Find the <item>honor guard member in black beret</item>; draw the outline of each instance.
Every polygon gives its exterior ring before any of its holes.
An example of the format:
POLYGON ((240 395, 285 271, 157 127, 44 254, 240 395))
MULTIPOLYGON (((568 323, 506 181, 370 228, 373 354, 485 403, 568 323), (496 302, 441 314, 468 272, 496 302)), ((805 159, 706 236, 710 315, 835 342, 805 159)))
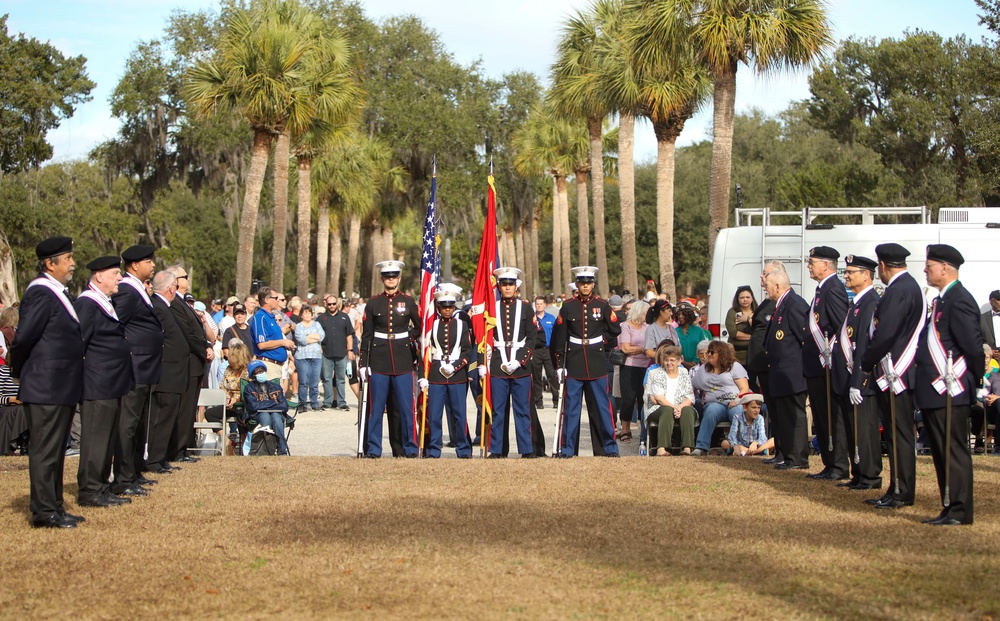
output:
POLYGON ((833 347, 832 387, 835 397, 839 401, 843 424, 847 437, 847 456, 850 463, 851 480, 837 485, 854 490, 880 489, 882 464, 878 412, 874 397, 875 390, 860 362, 869 346, 871 336, 869 331, 879 298, 872 285, 877 262, 866 257, 846 255, 845 283, 855 295, 841 326, 833 347))
POLYGON ((769 407, 773 412, 775 433, 784 461, 775 465, 777 469, 807 469, 809 452, 808 424, 805 409, 807 384, 803 371, 803 346, 810 337, 808 326, 809 320, 809 304, 792 290, 787 272, 775 269, 766 278, 767 295, 776 302, 764 341, 764 348, 768 366, 769 407))
POLYGON ((605 336, 617 337, 621 331, 617 318, 608 303, 593 293, 597 267, 580 266, 572 268, 577 288, 577 295, 563 304, 556 322, 551 348, 560 378, 565 384, 564 410, 562 432, 559 442, 561 457, 570 457, 576 454, 579 438, 581 408, 584 390, 589 392, 595 407, 587 409, 590 420, 598 422, 600 439, 607 457, 619 457, 619 452, 615 437, 615 423, 610 401, 607 379, 607 361, 604 344, 605 336))
MULTIPOLYGON (((370 381, 370 414, 368 418, 366 457, 379 458, 382 452, 382 420, 390 390, 399 411, 399 429, 401 433, 404 455, 409 458, 418 457, 417 432, 413 409, 414 367, 416 359, 416 342, 419 337, 420 321, 418 306, 412 297, 399 292, 400 275, 404 264, 400 261, 381 261, 374 266, 381 274, 384 291, 370 299, 365 309, 360 353, 359 374, 362 381, 370 381)), ((393 425, 392 414, 388 424, 393 425)))
POLYGON ((75 409, 83 394, 83 346, 78 315, 65 287, 72 278, 75 268, 71 237, 53 237, 43 241, 36 246, 38 276, 30 282, 24 293, 19 310, 20 320, 10 351, 11 376, 20 379, 18 399, 23 402, 28 417, 30 434, 29 457, 30 501, 32 527, 71 528, 84 519, 66 513, 63 507, 63 476, 66 442, 75 409))
POLYGON ((915 405, 921 410, 928 435, 943 507, 940 515, 924 522, 933 525, 973 524, 973 474, 969 438, 969 420, 971 407, 976 401, 976 394, 984 373, 983 337, 979 323, 979 308, 974 298, 958 279, 960 266, 965 262, 961 253, 951 245, 934 244, 927 246, 925 271, 928 284, 938 289, 940 295, 932 302, 930 319, 920 337, 916 360, 915 405))
POLYGON ((123 399, 114 451, 114 494, 143 495, 146 491, 140 486, 156 482, 140 475, 145 468, 145 454, 151 402, 152 388, 160 382, 164 351, 164 333, 144 283, 152 279, 155 271, 153 246, 134 245, 122 252, 124 274, 117 291, 112 296, 112 302, 130 349, 132 370, 135 385, 123 399))
POLYGON ((842 324, 849 304, 845 286, 837 276, 837 263, 840 256, 839 251, 827 246, 811 248, 807 265, 810 277, 818 283, 810 308, 809 326, 809 336, 803 344, 803 366, 816 434, 824 468, 818 473, 806 475, 810 478, 837 481, 848 479, 849 469, 845 430, 842 423, 840 401, 827 396, 831 394, 830 375, 832 356, 830 345, 842 324))
POLYGON ((456 306, 460 287, 457 293, 452 287, 441 288, 447 283, 440 283, 435 293, 436 316, 430 333, 432 358, 427 378, 421 378, 417 381, 421 389, 427 388, 427 413, 430 436, 426 456, 438 459, 441 455, 443 430, 442 419, 445 408, 448 413, 451 438, 455 443, 457 456, 464 459, 471 458, 472 451, 468 436, 466 412, 468 367, 475 354, 469 321, 456 317, 456 306))
MULTIPOLYGON (((492 332, 493 348, 489 365, 492 414, 488 458, 504 458, 505 441, 508 434, 507 413, 509 406, 513 411, 517 449, 522 458, 532 458, 536 456, 533 446, 532 427, 530 407, 532 378, 529 365, 534 347, 537 328, 534 322, 534 314, 529 304, 519 299, 517 295, 521 270, 514 267, 501 267, 492 272, 498 283, 500 297, 493 310, 496 320, 496 327, 492 332)), ((485 366, 486 362, 480 352, 479 364, 485 366)))
POLYGON ((91 274, 87 289, 76 299, 75 306, 80 322, 84 351, 83 401, 80 409, 81 421, 81 450, 78 474, 78 503, 82 506, 106 507, 129 503, 130 499, 113 496, 109 485, 114 447, 123 397, 134 387, 130 349, 110 296, 117 292, 121 278, 121 260, 119 256, 106 256, 94 260, 86 265, 91 274))
POLYGON ((878 508, 890 509, 913 505, 915 489, 915 454, 913 388, 915 384, 914 367, 918 340, 924 328, 926 313, 926 301, 919 284, 907 270, 906 261, 909 251, 895 242, 877 245, 878 277, 886 286, 873 317, 873 333, 871 343, 861 360, 863 370, 873 373, 878 407, 888 444, 891 479, 886 494, 877 499, 864 500, 878 508))

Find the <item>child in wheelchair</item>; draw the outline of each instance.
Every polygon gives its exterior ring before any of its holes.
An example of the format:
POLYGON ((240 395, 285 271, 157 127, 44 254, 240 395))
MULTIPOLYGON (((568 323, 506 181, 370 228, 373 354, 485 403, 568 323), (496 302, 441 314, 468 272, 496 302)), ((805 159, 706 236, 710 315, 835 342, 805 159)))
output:
POLYGON ((283 390, 277 380, 268 381, 266 367, 263 362, 253 360, 248 367, 249 381, 243 389, 243 399, 247 428, 251 435, 251 444, 249 454, 275 454, 269 447, 255 453, 255 447, 262 445, 266 447, 276 441, 276 455, 288 455, 288 448, 285 430, 286 417, 289 407, 283 390), (275 438, 267 438, 268 434, 275 438))

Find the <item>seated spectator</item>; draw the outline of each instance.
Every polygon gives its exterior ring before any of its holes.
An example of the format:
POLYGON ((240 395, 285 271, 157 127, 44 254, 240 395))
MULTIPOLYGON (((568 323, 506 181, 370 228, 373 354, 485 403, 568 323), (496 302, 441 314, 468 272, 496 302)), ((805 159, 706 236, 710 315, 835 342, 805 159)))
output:
POLYGON ((774 448, 774 438, 767 438, 763 416, 760 416, 763 399, 762 395, 753 393, 742 395, 740 402, 744 411, 733 418, 728 438, 722 442, 721 446, 730 454, 742 457, 761 454, 765 451, 774 448))
POLYGON ((227 398, 226 403, 227 418, 234 418, 237 422, 234 428, 229 429, 230 441, 234 453, 239 453, 246 436, 247 430, 245 423, 246 416, 242 398, 241 381, 249 381, 248 368, 252 358, 249 348, 239 338, 234 338, 227 344, 228 358, 228 366, 224 369, 220 387, 226 391, 227 398))
POLYGON ((694 445, 694 430, 697 423, 697 414, 693 407, 693 391, 688 371, 681 365, 682 355, 680 348, 675 346, 665 346, 658 349, 656 358, 657 366, 649 371, 644 389, 645 393, 645 401, 644 414, 647 418, 647 425, 654 424, 658 426, 657 456, 668 456, 675 422, 680 423, 682 454, 689 455, 694 445))
MULTIPOLYGON (((986 425, 991 424, 996 425, 1000 408, 1000 364, 991 358, 992 350, 989 345, 985 345, 986 357, 986 362, 983 386, 977 393, 977 402, 971 407, 971 429, 975 436, 974 453, 981 454, 985 452, 988 439, 986 435, 986 425)), ((994 436, 994 445, 996 441, 994 436)))
POLYGON ((269 427, 278 438, 278 455, 288 455, 288 447, 285 437, 285 414, 288 410, 288 406, 284 392, 278 380, 267 380, 267 367, 263 362, 256 360, 249 364, 248 373, 251 379, 243 391, 243 401, 248 420, 256 421, 257 425, 263 427, 269 427))
POLYGON ((722 341, 712 341, 708 347, 708 361, 693 373, 691 379, 695 390, 703 391, 704 407, 701 426, 699 431, 694 455, 703 455, 708 452, 714 431, 719 422, 726 421, 731 422, 736 415, 743 412, 738 395, 749 392, 748 375, 745 369, 736 359, 732 346, 722 341))
MULTIPOLYGON (((13 455, 17 452, 26 455, 28 440, 28 420, 23 404, 17 399, 18 385, 10 376, 10 367, 4 363, 0 368, 0 455, 6 456, 13 455)), ((17 310, 9 308, 5 310, 17 310)))

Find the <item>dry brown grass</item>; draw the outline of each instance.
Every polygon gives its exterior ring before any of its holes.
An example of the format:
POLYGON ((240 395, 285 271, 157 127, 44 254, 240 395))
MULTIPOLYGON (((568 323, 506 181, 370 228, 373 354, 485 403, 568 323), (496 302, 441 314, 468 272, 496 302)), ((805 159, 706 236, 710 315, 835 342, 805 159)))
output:
MULTIPOLYGON (((996 588, 1000 531, 997 507, 1000 458, 976 458, 976 525, 962 528, 931 528, 918 522, 939 512, 929 459, 919 459, 917 507, 881 514, 860 503, 864 495, 735 458, 491 461, 356 460, 336 458, 208 458, 160 481, 152 495, 117 509, 79 510, 89 521, 70 531, 31 530, 27 524, 27 473, 20 458, 0 458, 0 488, 10 502, 0 517, 2 548, 0 614, 7 618, 66 618, 70 619, 281 618, 672 619, 986 619, 1000 610, 996 588)), ((75 512, 75 472, 66 472, 67 507, 75 512)))

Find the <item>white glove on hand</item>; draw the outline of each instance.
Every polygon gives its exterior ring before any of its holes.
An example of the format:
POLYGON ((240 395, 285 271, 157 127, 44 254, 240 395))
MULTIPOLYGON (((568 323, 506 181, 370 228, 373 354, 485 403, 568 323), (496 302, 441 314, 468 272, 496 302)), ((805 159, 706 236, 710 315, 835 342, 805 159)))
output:
POLYGON ((557 378, 560 383, 564 382, 567 376, 567 372, 565 368, 561 368, 557 370, 557 378))
POLYGON ((485 365, 483 366, 476 367, 481 378, 486 377, 488 370, 486 366, 485 365))
POLYGON ((371 371, 370 367, 361 367, 359 370, 359 377, 361 381, 367 381, 371 374, 371 371))
POLYGON ((861 393, 860 389, 854 388, 850 388, 849 395, 850 402, 854 405, 860 405, 863 401, 863 397, 861 393))
POLYGON ((454 366, 449 363, 442 363, 440 366, 440 371, 445 377, 449 377, 454 374, 455 370, 454 366))
POLYGON ((424 390, 428 388, 429 383, 427 379, 423 378, 419 378, 417 381, 420 390, 424 390))
POLYGON ((502 367, 508 374, 512 374, 521 366, 518 361, 514 360, 515 361, 511 361, 505 365, 502 365, 502 367))

